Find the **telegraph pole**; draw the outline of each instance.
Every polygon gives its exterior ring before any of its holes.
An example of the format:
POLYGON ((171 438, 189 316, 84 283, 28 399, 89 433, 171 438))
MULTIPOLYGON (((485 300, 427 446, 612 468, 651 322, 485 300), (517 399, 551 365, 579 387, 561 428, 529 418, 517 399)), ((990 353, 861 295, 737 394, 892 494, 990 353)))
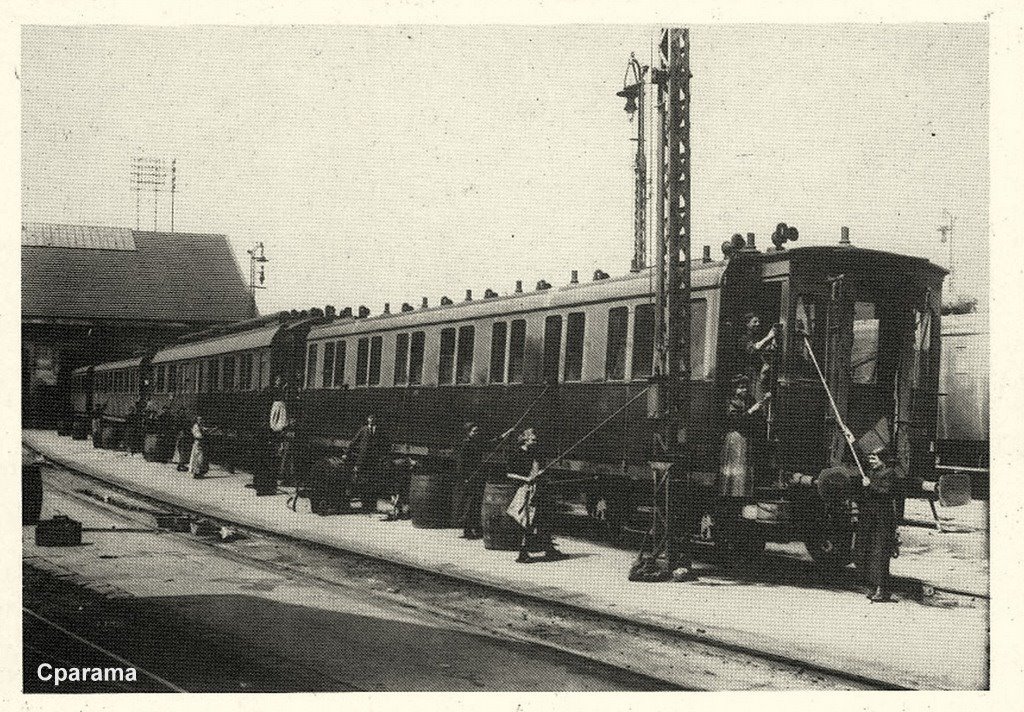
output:
POLYGON ((689 414, 691 253, 690 148, 690 101, 689 30, 684 28, 662 29, 659 45, 659 67, 651 73, 657 87, 659 122, 657 200, 657 276, 655 322, 655 361, 648 402, 648 416, 652 424, 653 438, 650 463, 654 488, 652 527, 630 577, 642 580, 664 580, 674 573, 678 578, 689 577, 689 554, 678 551, 677 538, 682 539, 688 553, 688 521, 678 510, 689 467, 684 454, 689 414))

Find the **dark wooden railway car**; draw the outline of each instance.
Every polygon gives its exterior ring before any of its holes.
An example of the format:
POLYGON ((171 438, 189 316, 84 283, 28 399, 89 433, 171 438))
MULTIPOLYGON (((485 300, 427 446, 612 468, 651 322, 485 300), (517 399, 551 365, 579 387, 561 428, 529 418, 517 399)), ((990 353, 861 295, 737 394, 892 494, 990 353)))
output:
POLYGON ((186 417, 190 419, 198 414, 217 431, 217 436, 230 440, 234 450, 251 451, 254 445, 265 440, 272 398, 271 386, 277 382, 295 384, 301 377, 306 334, 310 326, 322 319, 322 312, 316 309, 314 313, 282 313, 187 337, 185 341, 157 350, 152 359, 152 400, 157 409, 167 408, 172 395, 180 402, 186 417))
POLYGON ((142 355, 129 359, 96 365, 93 369, 92 388, 92 399, 94 410, 99 408, 105 421, 123 424, 131 406, 140 407, 146 402, 150 355, 142 355))
MULTIPOLYGON (((874 429, 891 441, 910 482, 933 478, 942 270, 922 259, 840 245, 775 251, 737 250, 726 261, 694 265, 692 301, 692 397, 685 432, 692 486, 716 502, 729 382, 743 367, 738 347, 745 313, 756 313, 765 325, 781 325, 772 363, 772 399, 752 480, 730 510, 743 519, 754 540, 805 540, 820 558, 847 557, 852 529, 848 511, 831 534, 824 531, 818 489, 803 486, 829 467, 849 465, 850 455, 826 392, 833 394, 844 421, 859 438, 874 429), (812 351, 820 363, 821 377, 813 366, 812 351)), ((463 422, 475 419, 495 434, 516 423, 536 428, 554 469, 596 478, 589 495, 608 505, 597 508, 621 522, 648 499, 651 432, 643 396, 653 363, 653 306, 650 273, 514 294, 319 326, 310 331, 306 353, 304 410, 322 445, 343 445, 370 411, 389 425, 398 451, 442 461, 457 440, 463 422)))

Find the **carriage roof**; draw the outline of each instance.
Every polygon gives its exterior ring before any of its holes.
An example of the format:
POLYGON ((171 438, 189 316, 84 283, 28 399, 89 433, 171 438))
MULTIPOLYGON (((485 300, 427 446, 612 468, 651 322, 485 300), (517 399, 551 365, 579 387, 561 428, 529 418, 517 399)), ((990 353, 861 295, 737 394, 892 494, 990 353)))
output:
MULTIPOLYGON (((397 313, 379 315, 362 319, 343 318, 312 328, 307 339, 312 340, 353 334, 428 326, 436 324, 515 315, 531 312, 553 310, 640 297, 649 297, 653 292, 653 277, 651 268, 638 273, 533 291, 473 300, 397 313)), ((717 287, 725 268, 725 262, 695 264, 691 288, 698 290, 717 287)))

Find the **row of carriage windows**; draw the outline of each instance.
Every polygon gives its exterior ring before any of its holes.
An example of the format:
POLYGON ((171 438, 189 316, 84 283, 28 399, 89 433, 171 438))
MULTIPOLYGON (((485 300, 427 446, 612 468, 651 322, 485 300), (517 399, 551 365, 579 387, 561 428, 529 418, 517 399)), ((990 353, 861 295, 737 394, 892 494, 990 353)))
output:
POLYGON ((93 377, 95 392, 104 393, 137 393, 139 389, 137 370, 122 369, 124 370, 107 371, 95 373, 93 377))
POLYGON ((224 392, 257 390, 267 385, 269 367, 268 354, 259 352, 245 352, 195 361, 161 364, 153 366, 153 385, 155 393, 182 392, 224 392))
MULTIPOLYGON (((653 373, 655 313, 654 304, 642 304, 633 309, 632 351, 628 354, 630 309, 625 306, 611 308, 609 312, 605 359, 605 379, 647 378, 653 373), (632 372, 627 377, 627 355, 631 356, 632 372)), ((571 312, 566 315, 549 315, 544 322, 541 369, 544 382, 556 381, 577 382, 583 380, 586 327, 586 313, 571 312)), ((524 381, 526 353, 526 319, 494 322, 491 326, 488 382, 516 384, 524 381)), ((440 385, 469 384, 472 380, 476 334, 474 324, 440 329, 436 380, 440 385)), ((347 341, 338 341, 310 344, 307 351, 305 384, 307 388, 341 387, 344 383, 347 341)), ((394 385, 417 385, 423 383, 426 332, 414 331, 395 334, 394 385)), ((356 355, 355 386, 379 386, 381 381, 383 336, 368 336, 355 340, 356 355)), ((692 301, 691 369, 699 377, 703 376, 707 310, 707 300, 692 301)))

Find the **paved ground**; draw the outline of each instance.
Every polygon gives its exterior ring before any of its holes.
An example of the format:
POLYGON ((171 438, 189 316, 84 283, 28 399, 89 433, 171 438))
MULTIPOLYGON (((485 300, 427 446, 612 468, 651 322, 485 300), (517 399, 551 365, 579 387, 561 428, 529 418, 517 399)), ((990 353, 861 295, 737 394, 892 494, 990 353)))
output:
MULTIPOLYGON (((415 530, 408 522, 382 523, 365 514, 322 518, 284 508, 285 496, 257 498, 244 485, 248 478, 215 471, 209 480, 193 481, 171 467, 92 448, 91 444, 40 431, 24 431, 24 441, 57 461, 144 493, 215 516, 323 544, 341 547, 584 607, 855 672, 914 688, 978 689, 987 686, 987 601, 947 608, 926 606, 906 600, 890 605, 873 605, 857 592, 830 589, 805 578, 787 576, 783 563, 754 575, 710 575, 695 583, 650 585, 626 582, 625 574, 634 554, 591 542, 567 538, 559 540, 569 559, 524 567, 513 562, 514 553, 485 551, 479 542, 461 541, 453 530, 415 530)), ((926 527, 902 527, 903 555, 893 563, 895 574, 917 576, 944 586, 981 593, 987 592, 987 565, 984 509, 977 505, 948 512, 960 533, 939 533, 926 527)), ((931 519, 927 504, 909 512, 913 518, 931 519)))
POLYGON ((44 692, 168 691, 154 679, 140 673, 138 683, 53 685, 39 682, 34 672, 41 661, 60 666, 117 666, 110 656, 80 643, 74 634, 93 642, 159 678, 187 691, 343 691, 526 690, 573 691, 654 689, 651 680, 503 637, 491 637, 460 623, 356 591, 313 584, 236 559, 229 559, 185 539, 125 525, 124 517, 105 513, 50 489, 43 518, 60 511, 82 522, 86 530, 82 547, 36 547, 31 526, 23 529, 25 606, 73 634, 69 635, 31 615, 25 615, 26 691, 44 692))

